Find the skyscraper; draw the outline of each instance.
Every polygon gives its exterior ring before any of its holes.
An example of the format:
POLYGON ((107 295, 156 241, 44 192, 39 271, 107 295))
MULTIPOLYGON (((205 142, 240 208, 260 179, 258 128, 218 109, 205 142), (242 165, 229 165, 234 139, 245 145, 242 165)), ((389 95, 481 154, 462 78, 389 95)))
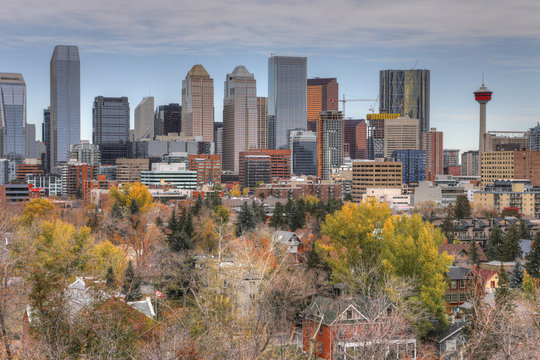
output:
POLYGON ((288 146, 290 130, 306 130, 307 126, 307 57, 271 56, 268 61, 268 148, 273 149, 285 148, 288 146))
POLYGON ((21 162, 25 155, 25 140, 26 114, 26 85, 22 74, 16 73, 0 73, 0 158, 5 158, 21 162))
POLYGON ((451 174, 449 173, 453 171, 451 168, 455 168, 459 167, 459 156, 460 150, 458 149, 444 149, 443 152, 443 170, 444 174, 451 174))
POLYGON ((258 144, 258 136, 257 131, 258 125, 258 121, 256 87, 256 81, 253 74, 248 71, 244 66, 236 66, 232 73, 227 74, 225 84, 223 119, 223 170, 232 171, 237 174, 239 170, 239 153, 251 149, 256 149, 258 144))
POLYGON ((268 97, 257 97, 257 111, 258 121, 257 119, 258 125, 258 149, 268 149, 268 97))
POLYGON ((170 133, 175 133, 179 134, 182 130, 181 123, 181 118, 182 108, 179 104, 175 103, 171 103, 167 105, 160 105, 157 109, 155 114, 154 123, 154 136, 167 135, 170 133))
POLYGON ((317 152, 317 134, 311 131, 297 130, 292 130, 290 133, 290 143, 289 147, 291 150, 292 173, 299 176, 302 175, 310 175, 317 176, 317 170, 318 172, 317 163, 318 159, 317 152))
POLYGON ((399 114, 420 120, 420 132, 425 132, 430 130, 430 70, 380 70, 380 90, 379 94, 380 112, 395 113, 399 114))
POLYGON ((43 110, 43 114, 42 135, 42 140, 45 146, 46 151, 45 152, 45 161, 43 165, 46 173, 50 173, 51 168, 50 167, 51 146, 50 143, 50 132, 51 128, 50 123, 50 108, 48 108, 43 110))
POLYGON ((130 116, 128 97, 107 97, 99 96, 95 98, 93 109, 93 144, 99 145, 101 153, 101 163, 105 165, 114 165, 117 158, 126 158, 128 154, 129 126, 129 114, 130 116))
POLYGON ((153 139, 154 135, 154 97, 144 97, 141 102, 136 106, 134 114, 135 140, 139 140, 144 138, 149 139, 153 139))
POLYGON ((223 155, 223 122, 215 122, 214 125, 214 134, 215 150, 215 154, 223 155))
POLYGON ((443 133, 435 129, 437 128, 431 128, 430 131, 422 133, 422 150, 426 151, 426 180, 429 181, 434 182, 436 178, 436 175, 443 174, 443 133))
POLYGON ((318 118, 321 111, 333 110, 338 111, 338 83, 336 78, 315 78, 307 80, 307 127, 311 132, 316 130, 318 118))
POLYGON ((320 113, 317 126, 318 146, 318 176, 325 180, 329 179, 332 168, 341 166, 343 162, 344 136, 344 126, 343 113, 340 111, 326 111, 320 113))
POLYGON ((25 157, 28 158, 36 158, 36 150, 35 146, 36 132, 36 125, 34 124, 26 124, 25 135, 25 157))
POLYGON ((480 176, 481 174, 480 155, 479 151, 468 151, 461 154, 461 176, 480 176))
POLYGON ((188 73, 185 80, 182 83, 182 129, 186 136, 202 136, 203 141, 214 142, 214 91, 213 80, 202 65, 196 63, 188 73))
POLYGON ((401 115, 397 114, 379 113, 381 114, 367 114, 368 127, 367 128, 368 132, 367 145, 367 158, 372 160, 384 157, 384 124, 386 119, 396 119, 401 115))
POLYGON ((348 148, 348 156, 352 159, 367 159, 367 125, 365 120, 345 120, 344 125, 344 135, 345 147, 348 148))
POLYGON ((530 129, 529 138, 529 149, 532 151, 540 151, 540 123, 538 123, 536 127, 530 129))
POLYGON ((396 119, 384 119, 384 157, 390 157, 395 150, 420 150, 419 125, 419 119, 404 118, 400 117, 396 119))
POLYGON ((50 137, 51 149, 51 169, 57 166, 58 162, 66 162, 67 160, 70 145, 78 144, 80 140, 80 63, 79 54, 77 46, 56 45, 50 63, 50 87, 51 93, 50 97, 51 103, 50 109, 51 123, 50 137))
POLYGON ((418 185, 419 181, 425 181, 426 173, 426 152, 422 150, 397 150, 392 153, 392 158, 396 161, 402 163, 402 183, 411 185, 412 184, 418 185))

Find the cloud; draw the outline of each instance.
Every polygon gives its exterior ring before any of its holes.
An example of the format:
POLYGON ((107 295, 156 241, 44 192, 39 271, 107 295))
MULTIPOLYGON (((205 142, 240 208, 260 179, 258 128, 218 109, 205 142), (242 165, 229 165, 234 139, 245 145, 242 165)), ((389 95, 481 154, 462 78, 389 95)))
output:
POLYGON ((180 0, 124 0, 120 1, 100 0, 87 1, 73 0, 21 0, 4 2, 0 18, 0 31, 3 35, 2 47, 20 46, 25 47, 66 43, 77 44, 87 51, 115 53, 188 53, 194 51, 220 51, 250 48, 256 51, 262 49, 316 49, 343 50, 375 46, 402 48, 416 46, 452 45, 472 45, 480 41, 502 38, 540 39, 540 27, 536 17, 540 10, 540 3, 522 0, 510 2, 503 0, 454 1, 432 0, 389 1, 327 0, 251 0, 192 1, 180 0))

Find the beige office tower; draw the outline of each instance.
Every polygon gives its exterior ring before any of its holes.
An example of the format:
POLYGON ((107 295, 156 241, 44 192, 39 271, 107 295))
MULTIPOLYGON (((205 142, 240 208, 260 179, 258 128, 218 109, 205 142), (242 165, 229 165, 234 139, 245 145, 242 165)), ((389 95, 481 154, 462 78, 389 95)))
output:
POLYGON ((258 149, 268 149, 268 97, 257 97, 257 105, 258 127, 258 149))
POLYGON ((419 127, 419 120, 405 117, 400 117, 396 119, 384 119, 384 157, 391 157, 393 152, 397 150, 420 150, 419 127))
POLYGON ((134 117, 135 128, 134 135, 134 140, 147 139, 153 139, 154 135, 154 97, 144 97, 137 107, 135 108, 134 117))
POLYGON ((188 73, 185 80, 182 83, 182 131, 188 136, 202 136, 202 141, 214 142, 214 93, 213 80, 202 65, 196 63, 188 73))
POLYGON ((256 81, 253 74, 248 71, 244 66, 237 66, 232 73, 227 74, 224 86, 223 134, 223 170, 232 171, 237 174, 239 170, 239 153, 243 151, 247 151, 251 149, 256 149, 258 145, 258 136, 257 132, 258 126, 256 86, 256 81))
POLYGON ((354 202, 361 202, 367 188, 402 188, 402 163, 387 159, 384 160, 380 159, 373 161, 368 161, 362 160, 353 162, 353 174, 352 187, 352 197, 354 202))

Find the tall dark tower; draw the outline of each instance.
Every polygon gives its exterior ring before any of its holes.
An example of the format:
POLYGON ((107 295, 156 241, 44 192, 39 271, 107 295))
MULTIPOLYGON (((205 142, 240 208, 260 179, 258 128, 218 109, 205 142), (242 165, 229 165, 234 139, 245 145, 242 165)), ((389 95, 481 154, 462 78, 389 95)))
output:
POLYGON ((485 146, 486 124, 486 104, 490 101, 492 96, 492 92, 483 84, 478 90, 474 92, 475 99, 480 105, 480 117, 479 140, 479 152, 481 153, 486 151, 485 146))

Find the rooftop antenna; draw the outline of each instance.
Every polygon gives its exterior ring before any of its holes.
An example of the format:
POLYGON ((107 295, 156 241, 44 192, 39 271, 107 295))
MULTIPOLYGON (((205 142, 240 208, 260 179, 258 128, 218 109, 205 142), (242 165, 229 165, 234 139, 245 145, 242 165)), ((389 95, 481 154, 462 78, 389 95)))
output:
POLYGON ((482 87, 486 86, 485 85, 484 78, 484 72, 482 72, 482 87))

